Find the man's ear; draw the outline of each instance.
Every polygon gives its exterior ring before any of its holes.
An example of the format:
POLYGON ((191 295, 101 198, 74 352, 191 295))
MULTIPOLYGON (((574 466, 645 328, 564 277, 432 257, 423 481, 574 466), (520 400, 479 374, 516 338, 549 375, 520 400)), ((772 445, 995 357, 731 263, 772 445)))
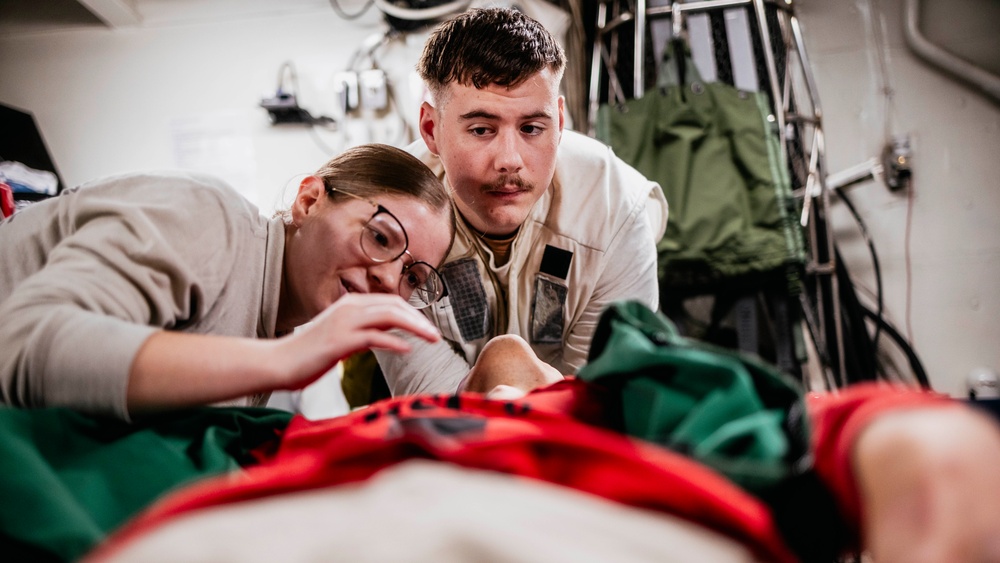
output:
POLYGON ((561 94, 558 98, 558 125, 560 133, 564 130, 565 118, 565 98, 561 94))
POLYGON ((435 131, 435 127, 438 121, 438 117, 437 110, 426 101, 421 104, 419 118, 419 129, 421 136, 431 153, 436 155, 439 154, 436 143, 435 131))
POLYGON ((298 191, 291 209, 293 224, 300 225, 302 220, 311 213, 315 212, 317 204, 324 198, 326 193, 324 182, 316 176, 311 175, 303 179, 299 186, 298 191))

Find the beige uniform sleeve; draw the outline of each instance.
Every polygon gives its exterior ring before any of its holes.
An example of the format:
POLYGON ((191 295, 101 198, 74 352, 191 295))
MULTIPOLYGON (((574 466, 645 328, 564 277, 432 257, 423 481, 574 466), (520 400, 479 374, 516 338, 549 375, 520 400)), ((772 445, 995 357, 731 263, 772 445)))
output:
MULTIPOLYGON (((577 322, 570 328, 563 350, 563 365, 552 365, 565 374, 575 373, 585 364, 596 326, 603 310, 613 302, 623 300, 638 300, 654 311, 658 308, 659 296, 657 257, 655 241, 650 224, 650 213, 645 201, 641 203, 615 237, 607 251, 603 269, 591 299, 577 322)), ((661 213, 665 223, 666 209, 654 201, 650 201, 655 210, 658 230, 661 213)))
POLYGON ((457 353, 447 341, 443 339, 435 343, 430 343, 397 330, 396 334, 406 339, 412 348, 408 354, 398 354, 375 350, 375 354, 385 376, 387 384, 392 396, 397 396, 421 393, 455 393, 471 367, 461 355, 457 353))
MULTIPOLYGON (((160 328, 181 328, 211 304, 221 287, 202 271, 207 265, 222 272, 231 267, 224 252, 227 230, 217 195, 205 189, 169 193, 171 184, 126 199, 131 184, 144 182, 142 177, 129 179, 126 184, 84 196, 82 191, 59 196, 57 216, 46 236, 57 240, 47 252, 44 266, 19 283, 0 305, 0 395, 5 404, 28 407, 63 406, 127 419, 126 394, 131 362, 146 339, 160 328)), ((14 239, 33 217, 27 215, 2 226, 4 238, 14 239)), ((37 241, 37 237, 20 240, 27 246, 37 241)))

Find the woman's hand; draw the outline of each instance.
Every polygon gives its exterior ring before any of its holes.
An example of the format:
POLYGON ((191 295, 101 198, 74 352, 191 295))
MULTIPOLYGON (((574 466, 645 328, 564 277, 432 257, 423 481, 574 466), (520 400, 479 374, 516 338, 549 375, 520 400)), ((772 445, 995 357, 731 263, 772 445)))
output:
POLYGON ((135 413, 215 403, 274 390, 302 388, 322 376, 340 360, 360 350, 376 348, 402 353, 410 351, 405 339, 389 331, 402 330, 432 342, 440 338, 439 332, 423 315, 398 296, 386 294, 350 294, 339 299, 309 323, 290 335, 276 340, 260 340, 162 331, 155 334, 144 343, 133 362, 127 392, 129 413, 135 413))
POLYGON ((277 341, 278 354, 284 358, 288 367, 287 380, 280 388, 297 389, 307 385, 328 371, 340 360, 356 352, 369 349, 379 349, 399 353, 410 351, 410 345, 398 335, 390 332, 399 329, 431 342, 435 342, 440 339, 440 334, 425 316, 396 295, 370 294, 349 294, 339 299, 309 323, 292 334, 277 341))

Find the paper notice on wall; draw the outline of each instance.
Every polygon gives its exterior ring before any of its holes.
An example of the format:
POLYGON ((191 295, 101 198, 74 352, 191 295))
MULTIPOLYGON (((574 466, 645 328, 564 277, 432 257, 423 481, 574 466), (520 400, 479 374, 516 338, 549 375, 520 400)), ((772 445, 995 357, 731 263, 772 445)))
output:
POLYGON ((242 111, 234 110, 198 114, 174 118, 170 122, 175 164, 180 169, 202 172, 221 178, 252 202, 259 206, 256 184, 256 163, 250 127, 253 117, 242 111))

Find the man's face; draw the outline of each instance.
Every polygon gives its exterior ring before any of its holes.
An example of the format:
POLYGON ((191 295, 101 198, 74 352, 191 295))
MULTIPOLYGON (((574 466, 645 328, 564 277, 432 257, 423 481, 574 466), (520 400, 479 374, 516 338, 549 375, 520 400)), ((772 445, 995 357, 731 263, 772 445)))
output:
POLYGON ((558 91, 558 77, 547 68, 514 88, 491 85, 482 89, 455 83, 448 85, 434 108, 426 103, 421 107, 420 131, 429 149, 441 158, 458 209, 474 229, 487 234, 502 235, 512 233, 523 223, 534 204, 549 186, 554 174, 557 151, 564 123, 563 100, 558 91))

